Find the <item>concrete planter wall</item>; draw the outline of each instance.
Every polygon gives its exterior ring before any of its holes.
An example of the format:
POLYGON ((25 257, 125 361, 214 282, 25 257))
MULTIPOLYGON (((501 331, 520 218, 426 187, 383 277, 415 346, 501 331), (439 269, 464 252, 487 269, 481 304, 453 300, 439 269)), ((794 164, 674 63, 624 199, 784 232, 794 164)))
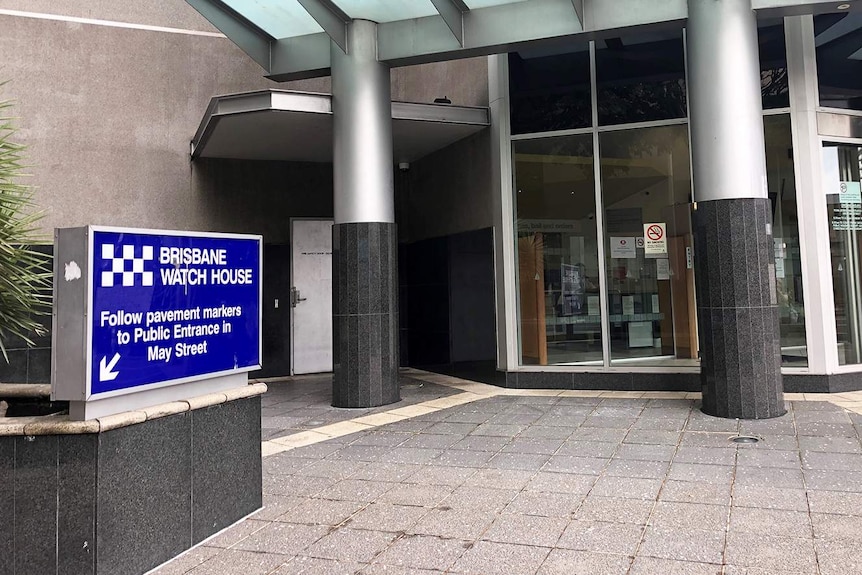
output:
POLYGON ((0 549, 0 575, 42 574, 73 575, 134 575, 147 572, 261 507, 260 396, 267 386, 258 384, 220 393, 85 422, 71 422, 63 416, 0 419, 0 549))

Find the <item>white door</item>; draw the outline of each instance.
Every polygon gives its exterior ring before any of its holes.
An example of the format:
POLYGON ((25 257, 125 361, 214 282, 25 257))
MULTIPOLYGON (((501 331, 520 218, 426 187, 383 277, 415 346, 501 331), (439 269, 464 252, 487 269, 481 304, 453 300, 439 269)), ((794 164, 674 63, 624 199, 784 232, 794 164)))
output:
POLYGON ((291 312, 292 372, 298 374, 330 372, 333 367, 332 338, 332 220, 291 220, 291 275, 292 281, 291 312))

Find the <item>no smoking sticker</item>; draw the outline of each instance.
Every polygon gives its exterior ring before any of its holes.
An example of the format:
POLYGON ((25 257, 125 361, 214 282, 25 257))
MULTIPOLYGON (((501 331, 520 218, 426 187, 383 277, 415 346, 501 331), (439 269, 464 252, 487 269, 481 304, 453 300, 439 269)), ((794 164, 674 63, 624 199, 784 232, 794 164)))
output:
POLYGON ((645 255, 663 255, 667 254, 666 227, 666 223, 646 223, 644 226, 644 251, 645 255))

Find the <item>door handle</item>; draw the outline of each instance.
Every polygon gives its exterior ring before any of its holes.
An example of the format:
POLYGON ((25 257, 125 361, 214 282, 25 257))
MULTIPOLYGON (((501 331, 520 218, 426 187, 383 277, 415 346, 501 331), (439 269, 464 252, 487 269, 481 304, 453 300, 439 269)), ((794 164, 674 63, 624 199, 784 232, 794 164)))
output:
POLYGON ((299 302, 306 301, 307 298, 300 297, 300 291, 295 287, 291 287, 290 294, 290 299, 291 307, 296 307, 299 302))

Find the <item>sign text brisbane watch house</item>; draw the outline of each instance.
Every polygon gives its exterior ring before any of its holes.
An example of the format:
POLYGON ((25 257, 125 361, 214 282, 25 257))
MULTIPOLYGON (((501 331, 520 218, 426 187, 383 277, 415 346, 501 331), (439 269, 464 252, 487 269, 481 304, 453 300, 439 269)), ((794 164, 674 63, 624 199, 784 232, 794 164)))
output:
POLYGON ((56 241, 54 358, 52 362, 53 398, 72 401, 70 410, 74 419, 89 418, 217 391, 247 382, 247 372, 261 367, 261 238, 257 236, 90 227, 58 230, 56 241))

